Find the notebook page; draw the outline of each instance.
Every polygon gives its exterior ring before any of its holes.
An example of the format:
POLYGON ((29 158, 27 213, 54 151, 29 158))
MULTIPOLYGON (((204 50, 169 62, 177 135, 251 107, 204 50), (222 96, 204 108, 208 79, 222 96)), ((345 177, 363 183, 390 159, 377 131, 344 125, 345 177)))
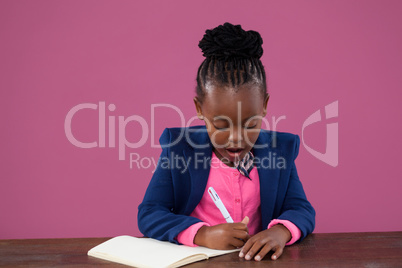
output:
MULTIPOLYGON (((238 250, 215 250, 202 247, 190 247, 181 245, 177 245, 166 241, 160 241, 149 238, 137 238, 129 236, 120 236, 111 239, 95 247, 88 252, 88 255, 98 257, 105 259, 130 265, 145 267, 166 267, 190 256, 196 254, 204 254, 208 256, 216 256, 235 251, 238 250)), ((202 257, 199 259, 207 259, 202 257)))

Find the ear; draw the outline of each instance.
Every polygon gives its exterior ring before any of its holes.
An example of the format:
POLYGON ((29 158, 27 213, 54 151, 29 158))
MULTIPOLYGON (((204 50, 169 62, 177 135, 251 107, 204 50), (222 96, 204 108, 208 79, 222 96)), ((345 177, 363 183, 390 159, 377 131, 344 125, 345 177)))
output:
POLYGON ((263 107, 263 116, 265 117, 267 113, 267 106, 269 99, 270 95, 268 93, 264 100, 263 107))
POLYGON ((205 119, 204 118, 203 113, 202 115, 201 103, 198 98, 199 97, 194 97, 194 102, 198 118, 201 120, 205 119))

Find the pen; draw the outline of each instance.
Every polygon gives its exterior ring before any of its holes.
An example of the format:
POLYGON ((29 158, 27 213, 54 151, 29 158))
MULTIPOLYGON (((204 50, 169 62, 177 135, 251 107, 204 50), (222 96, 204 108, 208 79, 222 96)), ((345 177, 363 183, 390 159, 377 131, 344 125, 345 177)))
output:
POLYGON ((208 190, 208 192, 215 204, 222 214, 225 219, 227 223, 232 223, 234 222, 229 213, 224 205, 216 192, 213 187, 209 187, 208 190))

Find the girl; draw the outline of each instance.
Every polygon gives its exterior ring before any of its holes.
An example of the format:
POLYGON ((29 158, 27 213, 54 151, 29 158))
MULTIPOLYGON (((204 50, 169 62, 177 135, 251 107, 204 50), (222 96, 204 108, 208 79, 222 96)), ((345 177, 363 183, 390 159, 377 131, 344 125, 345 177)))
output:
POLYGON ((260 59, 263 53, 261 35, 254 31, 244 31, 241 26, 226 23, 211 30, 207 30, 199 45, 206 58, 198 68, 196 95, 194 101, 198 117, 205 122, 205 126, 197 126, 185 128, 166 128, 160 138, 162 152, 156 169, 138 211, 138 223, 140 231, 147 237, 193 246, 203 246, 215 249, 242 248, 238 257, 259 261, 271 250, 275 251, 271 257, 274 261, 281 255, 285 246, 301 240, 314 230, 315 222, 315 211, 307 199, 297 173, 295 162, 298 153, 300 140, 298 136, 288 133, 275 132, 261 129, 263 119, 267 112, 268 97, 265 71, 260 59), (235 223, 228 223, 215 205, 208 192, 209 187, 213 187, 220 197, 235 223))

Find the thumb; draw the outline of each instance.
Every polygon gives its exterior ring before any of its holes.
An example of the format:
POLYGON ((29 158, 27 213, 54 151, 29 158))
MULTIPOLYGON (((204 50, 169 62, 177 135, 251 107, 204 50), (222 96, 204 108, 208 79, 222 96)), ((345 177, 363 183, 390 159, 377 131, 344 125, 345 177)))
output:
POLYGON ((246 225, 248 225, 249 221, 249 217, 247 216, 245 216, 243 220, 240 222, 246 225))

